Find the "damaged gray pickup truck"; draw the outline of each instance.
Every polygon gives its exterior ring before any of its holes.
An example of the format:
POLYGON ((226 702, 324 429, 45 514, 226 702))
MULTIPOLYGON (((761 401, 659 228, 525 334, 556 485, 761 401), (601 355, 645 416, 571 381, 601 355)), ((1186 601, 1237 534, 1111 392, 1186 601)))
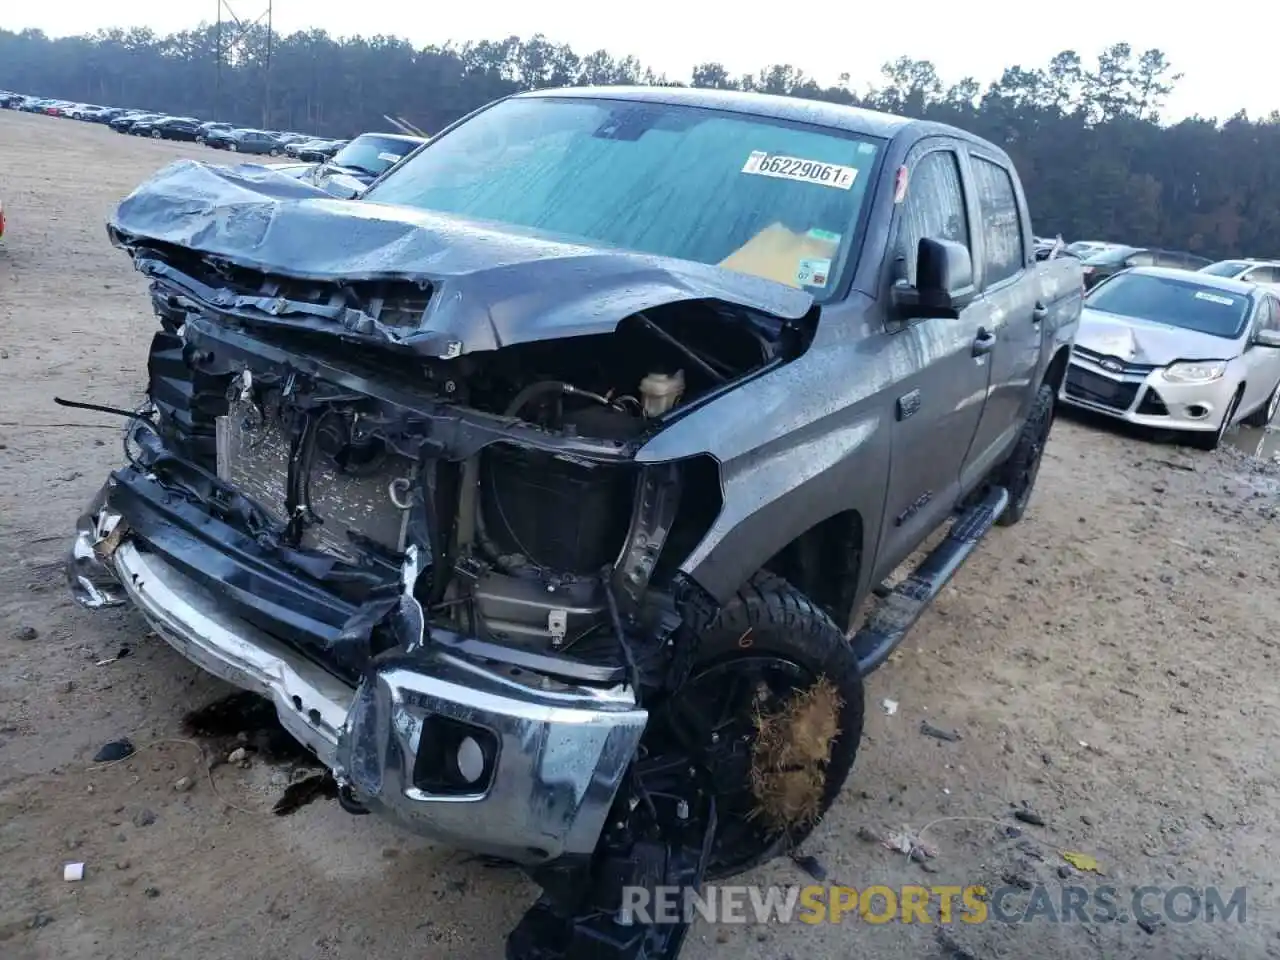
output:
POLYGON ((199 666, 272 700, 285 727, 332 769, 346 810, 379 813, 420 834, 525 867, 545 892, 507 939, 510 958, 675 958, 685 925, 646 923, 620 912, 623 887, 692 887, 742 871, 798 844, 836 798, 852 766, 863 723, 863 676, 883 662, 981 538, 1027 510, 1079 316, 1083 278, 1074 259, 1036 262, 1023 190, 1006 154, 958 129, 822 103, 707 90, 606 88, 519 94, 470 114, 349 202, 262 167, 175 162, 125 198, 107 229, 148 280, 160 328, 150 345, 148 403, 126 414, 125 458, 81 519, 67 569, 73 592, 88 607, 132 601, 166 641, 199 666), (932 533, 950 525, 912 574, 894 584, 888 578, 932 533))

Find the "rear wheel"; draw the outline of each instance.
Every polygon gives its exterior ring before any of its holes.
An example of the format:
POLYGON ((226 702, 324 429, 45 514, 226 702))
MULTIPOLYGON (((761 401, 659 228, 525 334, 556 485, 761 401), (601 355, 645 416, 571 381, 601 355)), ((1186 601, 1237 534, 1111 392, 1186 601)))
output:
POLYGON ((1007 490, 1009 497, 1008 506, 997 522, 1003 526, 1010 526, 1020 521, 1025 514, 1035 485, 1056 410, 1054 387, 1042 383, 1033 402, 1031 410, 1023 426, 1012 454, 996 473, 995 482, 1007 490))
POLYGON ((668 701, 656 707, 645 747, 651 752, 689 755, 716 802, 717 826, 706 877, 730 877, 788 851, 807 837, 837 797, 852 767, 863 728, 864 693, 854 654, 843 632, 813 602, 781 578, 761 573, 727 604, 699 639, 698 657, 687 681, 668 701))

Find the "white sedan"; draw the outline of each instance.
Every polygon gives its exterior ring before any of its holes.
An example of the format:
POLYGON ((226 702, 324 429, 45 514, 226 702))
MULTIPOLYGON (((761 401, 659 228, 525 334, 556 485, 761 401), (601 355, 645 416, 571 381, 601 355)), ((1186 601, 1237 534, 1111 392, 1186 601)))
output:
POLYGON ((1271 421, 1280 406, 1280 297, 1273 288, 1201 273, 1151 267, 1124 270, 1098 285, 1087 295, 1068 371, 1060 396, 1062 402, 1147 427, 1185 432, 1192 444, 1214 450, 1232 423, 1263 426, 1271 421))

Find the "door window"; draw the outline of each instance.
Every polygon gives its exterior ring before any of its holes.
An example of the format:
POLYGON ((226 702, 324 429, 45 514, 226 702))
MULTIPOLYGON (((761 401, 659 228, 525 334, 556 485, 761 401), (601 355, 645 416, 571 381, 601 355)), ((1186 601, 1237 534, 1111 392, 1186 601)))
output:
POLYGON ((1260 283, 1280 283, 1280 269, 1270 266, 1262 266, 1254 268, 1241 278, 1249 282, 1260 283))
POLYGON ((908 191, 899 228, 895 256, 905 267, 899 275, 913 285, 916 281, 916 265, 919 241, 924 238, 952 241, 970 248, 970 237, 963 188, 956 154, 950 150, 937 150, 922 156, 910 172, 908 191))
POLYGON ((998 164, 975 156, 973 162, 976 188, 981 215, 985 252, 985 284, 989 287, 1017 274, 1025 266, 1025 248, 1020 211, 1013 182, 1008 171, 998 164))
POLYGON ((1125 265, 1130 267, 1139 266, 1154 266, 1156 263, 1156 257, 1151 251, 1138 251, 1126 258, 1125 265))

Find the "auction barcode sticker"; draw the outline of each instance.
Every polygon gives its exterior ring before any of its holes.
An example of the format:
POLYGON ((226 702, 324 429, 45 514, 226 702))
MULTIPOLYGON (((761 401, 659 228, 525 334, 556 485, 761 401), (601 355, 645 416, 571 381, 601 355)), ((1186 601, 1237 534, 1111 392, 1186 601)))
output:
POLYGON ((771 155, 764 151, 752 151, 741 171, 743 173, 817 184, 829 187, 847 190, 851 188, 858 172, 856 168, 782 155, 771 155))
POLYGON ((1226 306, 1234 306, 1237 301, 1233 298, 1203 291, 1196 291, 1193 297, 1197 299, 1207 301, 1226 306))

